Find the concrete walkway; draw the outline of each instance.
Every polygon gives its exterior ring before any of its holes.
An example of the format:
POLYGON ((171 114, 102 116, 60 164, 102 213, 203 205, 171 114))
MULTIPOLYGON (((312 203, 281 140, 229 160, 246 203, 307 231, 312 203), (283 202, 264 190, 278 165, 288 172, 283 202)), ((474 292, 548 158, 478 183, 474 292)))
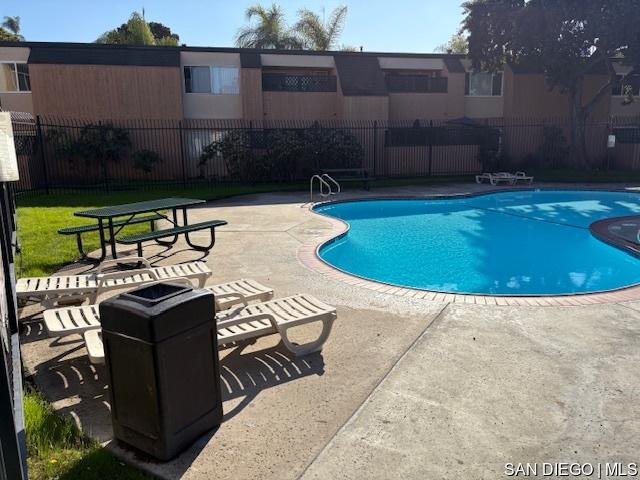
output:
MULTIPOLYGON (((113 445, 119 454, 162 478, 208 479, 383 478, 502 478, 505 462, 604 461, 638 462, 640 423, 639 374, 640 305, 632 302, 588 306, 536 308, 449 304, 385 294, 349 285, 307 269, 296 259, 300 246, 331 231, 327 221, 301 207, 308 199, 304 194, 250 195, 210 204, 194 212, 191 221, 221 218, 230 223, 219 231, 218 243, 206 258, 180 243, 170 251, 157 246, 144 249, 160 265, 203 258, 214 272, 213 282, 249 276, 275 288, 277 297, 306 291, 338 307, 338 320, 323 353, 296 359, 272 336, 221 352, 225 421, 218 430, 202 438, 185 453, 169 463, 150 463, 113 445)), ((107 388, 103 369, 90 366, 77 337, 58 341, 44 337, 37 312, 26 308, 22 349, 26 366, 57 409, 73 416, 86 432, 108 443, 111 437, 107 388)), ((373 194, 408 195, 469 192, 484 188, 472 185, 378 189, 373 194)), ((308 339, 316 332, 311 326, 299 332, 308 339)), ((88 265, 74 265, 75 270, 88 269, 88 265)))

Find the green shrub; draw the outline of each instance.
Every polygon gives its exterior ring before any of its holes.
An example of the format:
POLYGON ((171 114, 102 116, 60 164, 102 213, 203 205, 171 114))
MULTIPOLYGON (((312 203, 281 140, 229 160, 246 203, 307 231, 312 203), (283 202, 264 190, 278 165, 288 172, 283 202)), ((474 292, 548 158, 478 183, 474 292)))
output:
POLYGON ((113 125, 109 123, 103 124, 87 124, 80 129, 76 137, 69 132, 61 129, 49 129, 46 135, 47 143, 52 146, 55 158, 66 158, 75 167, 79 160, 83 160, 86 166, 99 165, 105 169, 108 162, 118 162, 127 152, 131 145, 128 130, 113 125))
POLYGON ((133 167, 148 174, 153 170, 154 165, 161 161, 161 158, 157 152, 151 150, 145 149, 135 151, 132 156, 133 160, 133 167))
POLYGON ((215 158, 222 158, 229 176, 233 181, 250 182, 271 180, 280 181, 288 181, 306 178, 324 168, 356 168, 362 165, 364 151, 357 138, 347 130, 323 128, 316 124, 310 128, 299 129, 234 130, 226 134, 219 140, 213 142, 204 148, 200 158, 200 164, 204 165, 215 158))
POLYGON ((567 164, 567 160, 569 156, 570 149, 568 145, 566 137, 564 135, 562 128, 555 126, 545 126, 543 129, 543 141, 538 153, 540 164, 536 166, 543 168, 557 168, 567 164))

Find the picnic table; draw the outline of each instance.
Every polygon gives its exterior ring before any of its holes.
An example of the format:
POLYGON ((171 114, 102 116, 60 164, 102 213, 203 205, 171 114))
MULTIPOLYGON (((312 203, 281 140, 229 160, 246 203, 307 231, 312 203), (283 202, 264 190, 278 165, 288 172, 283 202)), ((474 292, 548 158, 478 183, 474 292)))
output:
MULTIPOLYGON (((75 216, 90 218, 97 220, 97 225, 76 228, 90 228, 99 232, 101 248, 100 262, 107 256, 107 245, 109 245, 113 259, 117 259, 116 243, 127 244, 137 244, 138 254, 142 258, 142 242, 153 240, 162 245, 169 246, 175 244, 178 240, 180 235, 184 235, 189 247, 202 251, 209 251, 215 243, 215 227, 224 225, 228 222, 221 220, 214 220, 192 224, 188 222, 187 210, 191 207, 205 203, 205 200, 185 198, 177 198, 173 197, 111 206, 75 212, 75 216), (174 227, 168 229, 156 230, 152 228, 150 232, 146 232, 116 237, 125 226, 146 221, 152 221, 156 219, 164 219, 170 222, 174 227), (190 232, 204 229, 211 229, 211 242, 207 245, 195 245, 188 236, 190 232), (182 210, 182 226, 178 220, 178 210, 182 210), (154 215, 141 218, 136 216, 153 212, 154 215), (162 211, 171 210, 171 218, 162 211), (160 240, 171 236, 171 240, 160 240), (127 218, 117 220, 120 216, 127 218)), ((81 248, 81 243, 79 239, 79 248, 81 248)))

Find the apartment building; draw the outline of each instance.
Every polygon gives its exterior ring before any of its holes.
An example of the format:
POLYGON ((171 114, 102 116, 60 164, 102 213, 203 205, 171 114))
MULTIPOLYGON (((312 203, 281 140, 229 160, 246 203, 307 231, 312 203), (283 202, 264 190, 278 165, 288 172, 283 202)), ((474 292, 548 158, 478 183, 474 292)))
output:
MULTIPOLYGON (((570 112, 566 96, 547 87, 541 72, 521 65, 508 65, 499 73, 474 72, 469 61, 461 55, 447 54, 287 51, 192 47, 151 47, 61 43, 1 42, 0 47, 0 105, 3 110, 26 112, 36 115, 83 119, 210 119, 281 120, 395 120, 475 118, 566 116, 570 112)), ((595 118, 606 119, 610 115, 640 115, 640 102, 623 106, 623 86, 619 82, 595 110, 595 118)), ((584 82, 585 99, 608 80, 608 72, 595 68, 584 82)), ((640 83, 637 77, 631 77, 630 84, 637 96, 640 83)), ((621 75, 628 73, 622 66, 616 66, 621 75)))

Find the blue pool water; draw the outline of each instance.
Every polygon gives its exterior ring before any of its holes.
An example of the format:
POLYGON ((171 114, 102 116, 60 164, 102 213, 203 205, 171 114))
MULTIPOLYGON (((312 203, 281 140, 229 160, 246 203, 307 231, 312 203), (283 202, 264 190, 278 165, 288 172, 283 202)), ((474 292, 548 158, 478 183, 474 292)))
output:
POLYGON ((511 295, 567 294, 609 290, 640 283, 640 260, 595 238, 589 231, 589 225, 597 220, 610 217, 640 214, 640 194, 596 191, 514 191, 463 198, 440 200, 375 200, 326 204, 316 208, 317 212, 342 219, 351 226, 346 236, 322 246, 319 253, 322 259, 341 270, 366 278, 396 285, 444 292, 511 295))

